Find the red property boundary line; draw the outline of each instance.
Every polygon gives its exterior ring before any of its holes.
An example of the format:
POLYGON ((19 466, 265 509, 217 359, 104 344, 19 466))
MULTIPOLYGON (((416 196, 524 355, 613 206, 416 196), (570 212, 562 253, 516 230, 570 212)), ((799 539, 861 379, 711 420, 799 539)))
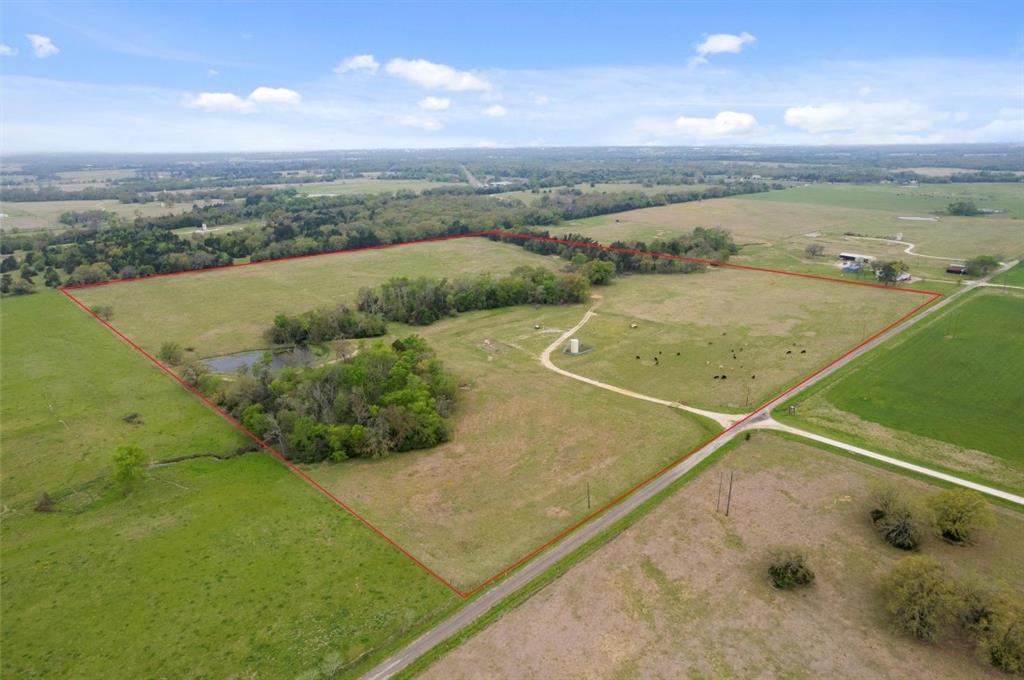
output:
POLYGON ((57 290, 221 417, 253 441, 261 448, 317 491, 359 521, 460 598, 468 599, 555 544, 580 527, 621 502, 703 448, 745 423, 752 415, 776 404, 810 381, 942 297, 940 292, 892 287, 870 282, 854 281, 821 275, 730 263, 721 261, 591 243, 497 230, 482 230, 402 242, 222 266, 95 283, 63 286, 57 290), (754 409, 745 417, 698 444, 684 454, 563 530, 544 543, 503 568, 469 590, 460 589, 423 562, 354 509, 327 489, 197 389, 186 382, 171 369, 90 308, 70 291, 88 288, 266 264, 323 256, 393 248, 401 246, 466 238, 491 236, 540 241, 580 248, 703 264, 709 266, 782 275, 829 282, 878 288, 888 291, 925 295, 929 298, 852 348, 754 409))

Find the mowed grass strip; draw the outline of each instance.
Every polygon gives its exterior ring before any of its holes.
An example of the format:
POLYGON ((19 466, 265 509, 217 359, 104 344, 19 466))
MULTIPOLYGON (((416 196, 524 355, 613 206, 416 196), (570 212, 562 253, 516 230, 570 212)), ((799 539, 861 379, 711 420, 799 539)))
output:
POLYGON ((433 449, 403 453, 379 460, 356 460, 310 467, 309 472, 320 482, 460 588, 469 589, 692 449, 715 430, 713 425, 677 411, 583 384, 543 368, 538 358, 543 349, 583 316, 585 305, 566 307, 514 308, 476 312, 414 330, 424 335, 463 387, 450 441, 433 449))
POLYGON ((738 412, 756 407, 928 299, 921 295, 757 272, 717 269, 702 274, 625 276, 598 291, 604 300, 596 307, 597 315, 577 333, 582 344, 593 349, 577 357, 557 353, 552 359, 559 367, 607 383, 657 397, 706 408, 738 412))
POLYGON ((2 306, 2 374, 0 378, 3 456, 3 502, 11 507, 22 507, 44 492, 53 494, 89 480, 109 469, 115 446, 125 443, 141 444, 153 460, 203 453, 229 454, 250 441, 67 299, 55 292, 47 291, 28 296, 4 299, 2 306))
POLYGON ((110 487, 106 476, 116 444, 136 442, 153 458, 208 451, 227 453, 243 441, 235 430, 57 293, 42 293, 3 301, 3 560, 0 575, 0 624, 3 640, 3 678, 285 677, 321 667, 349 664, 453 604, 456 596, 400 553, 266 455, 255 453, 225 461, 202 459, 151 469, 137 490, 124 499, 110 487), (60 499, 55 513, 32 512, 35 495, 44 489, 60 499), (124 424, 121 414, 140 412, 142 425, 124 424))
POLYGON ((375 286, 395 276, 450 278, 486 273, 500 275, 523 265, 563 267, 564 261, 532 254, 514 245, 496 243, 478 237, 439 242, 404 245, 390 249, 348 252, 163 278, 130 282, 73 291, 87 306, 111 305, 114 324, 148 351, 157 352, 164 341, 172 341, 194 349, 197 356, 208 357, 267 346, 263 334, 278 313, 293 314, 323 305, 353 304, 360 287, 375 286))
POLYGON ((888 427, 991 453, 1024 468, 1024 420, 1024 354, 1021 350, 1021 333, 1024 328, 1024 296, 984 290, 970 293, 967 299, 914 331, 896 345, 880 347, 850 367, 825 388, 824 397, 836 407, 888 427))

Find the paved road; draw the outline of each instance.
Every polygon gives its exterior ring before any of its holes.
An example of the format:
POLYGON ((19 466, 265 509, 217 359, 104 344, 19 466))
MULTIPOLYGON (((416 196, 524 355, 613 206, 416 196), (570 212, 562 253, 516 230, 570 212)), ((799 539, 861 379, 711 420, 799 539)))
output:
MULTIPOLYGON (((400 672, 425 653, 462 630, 590 540, 600 535, 618 521, 666 488, 745 430, 769 425, 771 409, 780 402, 802 392, 841 369, 852 361, 940 310, 993 276, 1012 267, 1017 262, 1009 262, 981 281, 970 283, 878 336, 809 380, 784 393, 732 425, 715 439, 619 503, 581 527, 469 603, 450 617, 383 661, 365 676, 365 680, 382 680, 400 672)), ((579 325, 561 336, 558 342, 563 342, 594 314, 591 309, 579 325)), ((550 351, 556 344, 546 350, 549 368, 562 372, 550 362, 550 351)), ((800 431, 801 437, 813 434, 800 431)))

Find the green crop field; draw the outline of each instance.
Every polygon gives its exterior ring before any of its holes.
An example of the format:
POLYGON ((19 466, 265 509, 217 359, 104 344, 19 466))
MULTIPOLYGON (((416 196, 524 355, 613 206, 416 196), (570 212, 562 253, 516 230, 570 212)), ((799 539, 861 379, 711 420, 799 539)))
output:
POLYGON ((1001 484, 1020 488, 1024 480, 1024 429, 1020 415, 1024 410, 1024 357, 1020 343, 1024 319, 1024 295, 991 289, 975 291, 893 343, 875 350, 797 400, 799 411, 794 421, 839 432, 853 432, 863 439, 920 459, 971 472, 1001 484), (898 439, 885 430, 913 435, 917 440, 898 439), (951 446, 962 451, 947 451, 951 446))
POLYGON ((611 384, 666 399, 706 408, 742 411, 762 403, 924 301, 926 296, 777 275, 717 268, 700 275, 647 275, 624 277, 597 292, 604 298, 597 307, 597 315, 577 334, 582 343, 595 349, 577 357, 559 354, 552 358, 559 367, 611 384))
POLYGON ((470 238, 443 242, 408 245, 391 249, 344 253, 246 267, 84 289, 74 293, 89 306, 106 305, 113 307, 113 323, 147 350, 157 351, 163 341, 176 341, 187 347, 194 347, 197 355, 206 357, 266 346, 263 333, 278 312, 294 313, 323 305, 352 304, 360 287, 377 285, 393 276, 453 277, 472 274, 508 272, 518 266, 564 266, 564 261, 538 256, 513 245, 496 243, 484 239, 470 238))
POLYGON ((1024 286, 1024 263, 1018 263, 1015 267, 995 277, 992 282, 1005 285, 1024 286))
POLYGON ((378 460, 356 460, 310 467, 313 476, 435 569, 464 589, 475 585, 686 452, 716 429, 714 424, 668 408, 647 403, 574 381, 543 368, 538 359, 542 350, 578 321, 586 309, 584 305, 561 307, 523 307, 475 312, 416 329, 393 327, 397 336, 413 330, 426 338, 462 386, 451 441, 433 449, 406 453, 378 460))
POLYGON ((409 627, 451 606, 455 596, 382 540, 263 453, 224 460, 202 459, 151 469, 137 490, 123 499, 106 478, 115 444, 136 442, 155 460, 188 453, 229 453, 242 443, 241 435, 56 292, 4 300, 2 311, 3 507, 2 676, 12 678, 89 677, 283 677, 325 667, 345 666, 344 676, 359 674, 358 659, 403 634, 409 627), (57 499, 57 512, 33 512, 34 499, 44 490, 57 499), (138 412, 142 424, 130 425, 120 418, 138 412))

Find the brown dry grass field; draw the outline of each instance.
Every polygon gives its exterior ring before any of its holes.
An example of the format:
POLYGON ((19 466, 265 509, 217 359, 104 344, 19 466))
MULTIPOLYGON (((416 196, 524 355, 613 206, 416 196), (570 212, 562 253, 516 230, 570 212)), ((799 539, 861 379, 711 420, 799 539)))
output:
POLYGON ((413 330, 426 338, 463 387, 451 441, 433 449, 396 455, 380 460, 356 460, 308 467, 312 476, 426 563, 461 588, 467 590, 586 515, 589 507, 595 509, 690 450, 713 431, 710 423, 699 423, 690 415, 579 383, 544 369, 538 359, 542 350, 583 315, 583 305, 559 308, 516 308, 470 313, 423 328, 393 330, 397 334, 413 330))
MULTIPOLYGON (((888 547, 876 536, 868 518, 868 495, 878 484, 897 484, 912 498, 935 492, 934 487, 767 433, 759 433, 671 496, 644 518, 548 586, 430 667, 422 677, 433 679, 484 678, 745 678, 756 677, 881 679, 894 678, 1006 678, 976 659, 964 641, 932 646, 910 640, 889 628, 878 593, 879 580, 904 553, 888 547), (772 589, 765 575, 766 552, 778 545, 802 546, 818 579, 804 591, 785 592, 772 589), (730 516, 715 512, 720 475, 736 472, 730 516)), ((929 536, 921 550, 945 562, 955 575, 976 575, 986 582, 1005 581, 1011 588, 1024 588, 1023 517, 997 508, 997 526, 969 548, 955 547, 929 536)))

